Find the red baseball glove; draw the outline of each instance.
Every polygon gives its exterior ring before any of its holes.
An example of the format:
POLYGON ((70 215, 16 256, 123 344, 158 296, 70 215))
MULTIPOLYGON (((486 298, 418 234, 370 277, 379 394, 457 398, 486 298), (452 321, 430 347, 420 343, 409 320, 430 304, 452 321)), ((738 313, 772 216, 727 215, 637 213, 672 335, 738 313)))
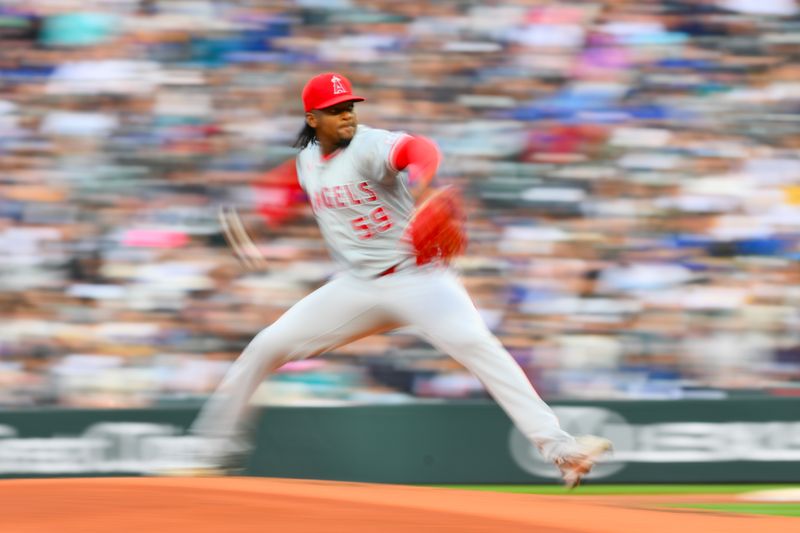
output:
POLYGON ((467 245, 467 237, 465 229, 466 220, 461 199, 456 190, 450 186, 437 190, 418 206, 407 226, 406 234, 414 246, 418 266, 424 264, 438 260, 448 263, 455 257, 464 253, 467 245))

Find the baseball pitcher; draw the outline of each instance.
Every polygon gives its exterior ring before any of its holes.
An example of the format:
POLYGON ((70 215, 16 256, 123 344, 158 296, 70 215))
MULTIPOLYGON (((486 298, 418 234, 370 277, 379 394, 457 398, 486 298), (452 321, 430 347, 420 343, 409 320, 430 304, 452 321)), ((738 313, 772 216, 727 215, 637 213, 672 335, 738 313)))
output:
MULTIPOLYGON (((450 259, 464 252, 466 241, 463 212, 457 194, 451 189, 431 190, 430 185, 441 159, 436 145, 424 137, 372 128, 358 124, 354 104, 365 99, 353 94, 349 80, 341 74, 327 72, 312 78, 301 92, 306 121, 295 145, 301 149, 292 168, 284 168, 308 199, 330 253, 341 268, 341 274, 291 307, 283 316, 257 334, 231 368, 194 423, 192 433, 221 443, 232 442, 240 430, 250 397, 269 372, 288 362, 318 355, 365 336, 403 326, 412 326, 435 347, 451 356, 477 376, 525 436, 560 469, 566 485, 575 487, 599 457, 610 450, 611 442, 594 436, 573 437, 562 430, 554 413, 538 395, 517 363, 487 328, 460 281, 447 266, 450 259)), ((265 203, 260 210, 271 224, 284 217, 284 205, 265 203)), ((296 198, 289 184, 282 184, 284 194, 269 194, 268 198, 296 198)), ((212 463, 223 464, 226 447, 221 445, 212 463)))

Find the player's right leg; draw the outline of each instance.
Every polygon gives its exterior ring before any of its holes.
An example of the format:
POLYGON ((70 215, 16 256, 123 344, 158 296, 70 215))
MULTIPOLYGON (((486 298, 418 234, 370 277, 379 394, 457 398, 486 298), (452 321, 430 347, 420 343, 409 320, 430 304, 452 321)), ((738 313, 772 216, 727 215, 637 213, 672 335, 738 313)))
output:
POLYGON ((335 279, 299 301, 274 323, 257 334, 230 368, 220 385, 204 406, 191 428, 191 433, 204 438, 220 448, 211 450, 211 456, 217 455, 223 461, 226 454, 240 452, 238 441, 247 418, 249 401, 256 389, 269 373, 289 361, 302 359, 324 352, 375 332, 391 327, 390 318, 378 308, 378 295, 353 278, 345 276, 335 279))

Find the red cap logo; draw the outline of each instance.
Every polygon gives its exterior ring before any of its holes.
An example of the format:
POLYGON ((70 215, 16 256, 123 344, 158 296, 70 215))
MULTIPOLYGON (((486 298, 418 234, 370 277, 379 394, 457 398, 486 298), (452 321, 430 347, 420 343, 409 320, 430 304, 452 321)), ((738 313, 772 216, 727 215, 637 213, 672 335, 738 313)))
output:
POLYGON ((352 94, 352 87, 350 81, 345 77, 340 74, 328 72, 316 76, 307 82, 302 92, 302 99, 305 111, 308 112, 317 109, 323 109, 347 101, 363 101, 366 99, 352 94))

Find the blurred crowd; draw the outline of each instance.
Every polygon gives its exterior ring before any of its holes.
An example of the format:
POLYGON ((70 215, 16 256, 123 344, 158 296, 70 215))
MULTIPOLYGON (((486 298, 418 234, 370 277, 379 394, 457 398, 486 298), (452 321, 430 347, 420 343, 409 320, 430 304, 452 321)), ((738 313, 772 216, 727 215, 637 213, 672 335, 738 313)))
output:
MULTIPOLYGON (((215 215, 219 205, 236 205, 253 227, 258 226, 252 185, 296 152, 291 146, 303 123, 299 94, 306 79, 327 69, 345 73, 367 100, 357 106, 360 123, 433 137, 445 155, 438 180, 462 187, 468 203, 470 248, 457 266, 481 313, 545 397, 644 398, 716 397, 732 390, 797 391, 800 375, 800 12, 793 0, 387 1, 383 0, 0 0, 0 405, 132 406, 203 398, 253 335, 335 272, 309 212, 276 230, 260 227, 255 236, 271 267, 265 272, 245 272, 227 249, 215 215)), ((486 395, 479 383, 454 362, 403 330, 359 341, 324 358, 289 364, 258 392, 257 401, 408 401, 421 397, 475 398, 486 395)))

